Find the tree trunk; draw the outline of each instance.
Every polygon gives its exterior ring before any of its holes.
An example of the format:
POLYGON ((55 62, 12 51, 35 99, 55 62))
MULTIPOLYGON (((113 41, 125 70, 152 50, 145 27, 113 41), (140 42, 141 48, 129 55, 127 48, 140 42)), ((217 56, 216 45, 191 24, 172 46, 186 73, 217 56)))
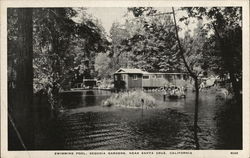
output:
POLYGON ((198 114, 199 98, 199 85, 197 77, 195 79, 194 77, 195 85, 195 94, 196 92, 195 97, 195 106, 194 121, 194 137, 195 141, 196 149, 199 149, 200 148, 198 136, 198 114))
POLYGON ((51 35, 51 48, 50 53, 51 67, 52 71, 51 78, 52 79, 50 85, 51 90, 49 95, 50 99, 51 113, 51 117, 53 118, 57 116, 57 112, 59 105, 59 93, 60 83, 62 72, 62 70, 60 58, 61 57, 60 53, 61 53, 59 49, 60 45, 59 40, 59 32, 58 32, 56 27, 55 26, 56 21, 53 21, 56 19, 53 19, 54 15, 54 14, 58 15, 58 9, 51 8, 50 10, 49 8, 49 17, 48 17, 51 21, 52 22, 48 24, 51 35), (51 15, 52 13, 52 17, 51 15))
POLYGON ((235 74, 235 73, 230 70, 229 71, 230 81, 232 84, 232 86, 235 98, 238 100, 240 99, 240 90, 239 85, 236 79, 235 74))
POLYGON ((16 84, 15 99, 13 107, 13 110, 11 114, 13 119, 14 125, 17 130, 16 132, 20 134, 25 146, 29 149, 33 148, 34 135, 33 118, 33 66, 32 62, 33 58, 33 52, 32 33, 33 29, 32 24, 32 9, 24 8, 18 10, 18 33, 17 66, 17 73, 16 84))

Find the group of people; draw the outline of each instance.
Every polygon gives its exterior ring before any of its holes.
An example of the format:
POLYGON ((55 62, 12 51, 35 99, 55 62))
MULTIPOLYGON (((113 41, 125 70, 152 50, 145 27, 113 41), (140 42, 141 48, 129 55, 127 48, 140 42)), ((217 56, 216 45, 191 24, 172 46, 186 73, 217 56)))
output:
POLYGON ((166 96, 174 96, 179 98, 181 97, 185 97, 185 89, 182 85, 181 87, 175 86, 170 86, 166 88, 164 88, 164 95, 163 93, 164 100, 165 102, 166 96))

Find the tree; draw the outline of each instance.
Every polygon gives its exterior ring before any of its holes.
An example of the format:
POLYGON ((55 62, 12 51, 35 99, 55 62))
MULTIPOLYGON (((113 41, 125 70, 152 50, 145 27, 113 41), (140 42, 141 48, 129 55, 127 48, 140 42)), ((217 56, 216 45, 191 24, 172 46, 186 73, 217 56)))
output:
POLYGON ((92 78, 94 70, 94 61, 96 53, 104 51, 105 52, 109 43, 107 41, 100 24, 92 18, 86 17, 83 9, 77 10, 70 8, 40 8, 35 10, 36 16, 34 19, 34 47, 35 57, 34 55, 35 82, 34 86, 37 91, 44 89, 48 94, 52 109, 57 109, 59 105, 59 90, 69 88, 69 82, 74 81, 82 81, 83 78, 92 78), (75 22, 73 17, 81 18, 81 22, 75 22))
POLYGON ((174 30, 173 23, 169 15, 166 15, 154 16, 157 11, 151 8, 146 8, 140 7, 138 8, 128 8, 128 11, 132 11, 132 12, 135 17, 129 20, 127 20, 124 26, 116 27, 120 32, 120 33, 125 32, 127 36, 121 36, 121 38, 115 40, 117 55, 122 56, 125 67, 139 68, 148 71, 174 72, 178 72, 182 71, 182 66, 179 61, 177 50, 177 43, 174 38, 175 34, 174 30))
POLYGON ((96 54, 101 52, 105 52, 107 51, 109 47, 109 43, 106 38, 106 35, 104 29, 101 25, 98 20, 93 19, 89 19, 83 18, 81 23, 78 25, 77 34, 78 34, 80 39, 83 39, 81 43, 82 47, 83 56, 84 62, 83 60, 84 70, 84 77, 87 78, 93 78, 94 76, 94 66, 95 58, 96 54))
MULTIPOLYGON (((176 36, 180 50, 180 54, 185 66, 188 71, 190 75, 195 81, 196 97, 195 111, 194 120, 194 131, 196 146, 197 149, 199 149, 199 145, 197 133, 198 123, 197 125, 198 117, 198 109, 199 87, 197 67, 199 67, 198 71, 202 69, 214 69, 214 67, 223 67, 220 70, 222 74, 226 72, 222 70, 226 70, 230 75, 230 80, 232 84, 236 98, 239 98, 239 84, 237 83, 236 76, 241 79, 241 26, 240 22, 241 16, 241 9, 236 7, 234 8, 204 8, 200 7, 198 8, 184 8, 189 12, 189 17, 197 17, 199 21, 197 29, 194 30, 194 34, 193 39, 187 32, 182 44, 182 42, 178 35, 178 30, 176 22, 174 9, 173 8, 174 21, 176 29, 176 36), (206 24, 206 28, 200 23, 204 16, 208 16, 210 19, 210 23, 206 24), (214 29, 214 34, 210 35, 210 40, 208 37, 208 31, 209 27, 214 29), (220 54, 216 51, 216 47, 218 48, 219 45, 220 54), (208 58, 208 61, 204 60, 208 58), (239 63, 235 63, 236 60, 239 63), (211 65, 211 68, 208 66, 211 65)), ((179 21, 188 20, 188 17, 183 17, 179 21)))
POLYGON ((129 6, 128 11, 131 11, 135 17, 139 17, 145 15, 147 16, 155 14, 157 11, 158 10, 156 10, 152 7, 130 7, 129 6))
POLYGON ((241 99, 240 91, 242 91, 242 85, 241 87, 242 81, 242 7, 214 7, 210 8, 198 7, 191 8, 183 8, 189 13, 189 17, 195 17, 201 19, 206 17, 210 21, 207 25, 207 27, 213 29, 213 33, 210 39, 215 44, 213 49, 217 49, 216 53, 210 55, 215 56, 221 59, 221 62, 215 61, 218 67, 222 67, 220 73, 229 73, 230 81, 232 84, 233 91, 236 99, 241 99))
POLYGON ((111 59, 110 58, 108 55, 109 54, 103 53, 98 53, 95 59, 95 69, 98 73, 98 78, 104 79, 105 78, 111 78, 112 70, 110 70, 111 59))
POLYGON ((111 57, 112 61, 111 66, 112 64, 112 72, 114 72, 120 68, 123 67, 128 67, 129 63, 130 63, 128 54, 129 53, 125 52, 124 47, 122 44, 123 41, 127 40, 130 36, 130 35, 126 28, 124 28, 124 26, 116 22, 114 24, 113 22, 111 29, 110 29, 111 47, 111 51, 109 56, 111 57))
POLYGON ((76 26, 74 22, 71 18, 76 14, 73 9, 67 8, 40 8, 34 10, 35 16, 33 21, 34 25, 33 29, 34 31, 34 63, 35 75, 34 77, 36 82, 35 87, 39 84, 41 89, 46 89, 50 101, 51 107, 54 111, 59 105, 58 103, 59 99, 59 89, 62 88, 62 85, 65 79, 64 76, 69 70, 69 58, 71 58, 68 50, 72 40, 73 39, 76 26))

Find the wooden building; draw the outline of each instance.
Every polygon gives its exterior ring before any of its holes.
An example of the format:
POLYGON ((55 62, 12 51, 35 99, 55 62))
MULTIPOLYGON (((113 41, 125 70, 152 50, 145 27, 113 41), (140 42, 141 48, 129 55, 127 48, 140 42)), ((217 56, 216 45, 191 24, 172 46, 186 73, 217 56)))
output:
POLYGON ((185 86, 187 82, 188 77, 186 73, 144 73, 143 76, 142 82, 142 86, 144 89, 157 88, 161 87, 174 85, 179 86, 185 86))
POLYGON ((180 86, 185 86, 187 83, 188 75, 185 73, 157 73, 159 72, 154 73, 143 71, 139 69, 127 69, 121 68, 115 72, 114 75, 114 85, 116 89, 143 89, 141 88, 148 89, 159 88, 161 87, 173 85, 180 86))
POLYGON ((114 77, 114 87, 117 89, 137 89, 142 88, 142 77, 145 72, 139 69, 129 69, 121 68, 115 72, 114 77))

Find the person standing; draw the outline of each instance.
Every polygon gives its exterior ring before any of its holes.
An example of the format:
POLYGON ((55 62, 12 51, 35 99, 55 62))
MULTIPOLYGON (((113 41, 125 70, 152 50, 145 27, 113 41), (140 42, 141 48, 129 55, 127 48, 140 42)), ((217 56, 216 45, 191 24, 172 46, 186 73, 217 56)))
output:
POLYGON ((163 97, 163 101, 167 100, 166 99, 167 94, 167 90, 165 89, 164 88, 163 97))

